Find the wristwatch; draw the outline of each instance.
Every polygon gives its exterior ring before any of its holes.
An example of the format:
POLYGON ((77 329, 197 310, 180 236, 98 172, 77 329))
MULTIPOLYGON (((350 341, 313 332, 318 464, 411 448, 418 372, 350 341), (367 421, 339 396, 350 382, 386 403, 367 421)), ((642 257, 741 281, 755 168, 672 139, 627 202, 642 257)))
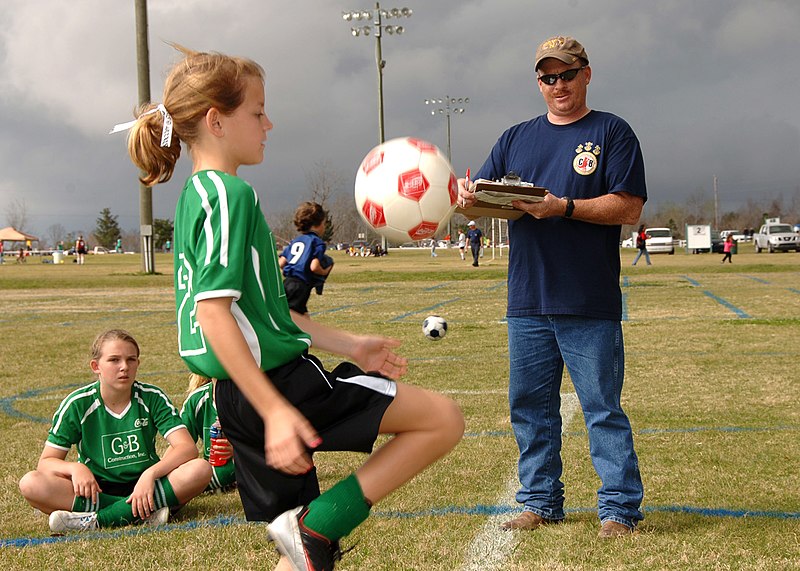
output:
POLYGON ((573 199, 569 197, 566 198, 567 203, 564 215, 565 218, 569 218, 572 216, 575 206, 573 199))

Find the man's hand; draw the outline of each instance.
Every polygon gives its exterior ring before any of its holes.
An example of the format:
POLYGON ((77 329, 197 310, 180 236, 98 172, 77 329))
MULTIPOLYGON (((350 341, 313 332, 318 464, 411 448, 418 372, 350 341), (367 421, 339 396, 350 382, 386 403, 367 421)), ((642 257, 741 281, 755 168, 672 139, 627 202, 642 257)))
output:
POLYGON ((524 211, 536 218, 540 219, 558 216, 562 216, 565 214, 567 201, 548 192, 542 201, 533 203, 522 201, 515 201, 511 203, 516 209, 524 211))

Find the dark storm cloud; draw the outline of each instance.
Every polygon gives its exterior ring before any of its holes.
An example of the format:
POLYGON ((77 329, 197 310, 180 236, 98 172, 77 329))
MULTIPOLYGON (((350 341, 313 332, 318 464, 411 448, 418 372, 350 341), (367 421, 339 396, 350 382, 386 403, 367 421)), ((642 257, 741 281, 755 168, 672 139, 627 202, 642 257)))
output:
MULTIPOLYGON (((793 0, 633 3, 626 1, 441 0, 436 2, 408 2, 415 15, 401 22, 407 33, 383 39, 386 136, 416 135, 446 148, 445 119, 431 114, 423 99, 447 95, 471 98, 465 114, 451 117, 453 162, 456 172, 479 167, 497 137, 508 127, 545 111, 533 74, 532 55, 538 42, 555 33, 574 35, 585 44, 594 70, 588 105, 619 114, 632 124, 644 148, 651 202, 678 202, 701 187, 710 190, 715 175, 727 209, 753 195, 795 192, 799 184, 796 168, 800 146, 800 115, 796 110, 800 81, 792 63, 800 45, 800 4, 793 0)), ((0 191, 3 201, 25 198, 32 230, 44 234, 47 227, 60 222, 67 230, 91 230, 101 208, 110 207, 125 229, 138 228, 138 194, 135 171, 126 157, 124 135, 107 136, 110 126, 129 119, 137 99, 133 3, 101 0, 6 0, 0 19, 0 115, 5 126, 0 135, 0 191)), ((254 184, 268 210, 291 210, 306 193, 306 174, 323 162, 351 181, 361 159, 377 141, 377 79, 374 38, 353 38, 341 16, 342 9, 371 8, 373 3, 239 0, 231 11, 210 0, 149 0, 152 99, 159 101, 164 74, 177 55, 165 42, 174 41, 193 48, 250 56, 267 70, 267 111, 274 123, 263 165, 243 168, 241 174, 254 184)), ((191 164, 184 156, 172 182, 153 189, 155 216, 172 218, 173 203, 191 164)))

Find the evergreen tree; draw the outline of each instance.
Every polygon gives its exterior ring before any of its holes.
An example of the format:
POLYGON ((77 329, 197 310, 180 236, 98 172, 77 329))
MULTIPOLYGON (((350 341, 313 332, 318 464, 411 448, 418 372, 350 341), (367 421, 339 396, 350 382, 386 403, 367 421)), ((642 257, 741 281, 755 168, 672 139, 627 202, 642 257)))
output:
POLYGON ((97 219, 97 225, 93 233, 94 238, 98 244, 109 249, 114 249, 116 242, 121 236, 121 232, 117 220, 118 216, 111 214, 110 208, 104 208, 97 219))
POLYGON ((174 223, 168 219, 159 219, 155 218, 153 222, 153 231, 154 247, 159 250, 162 250, 167 240, 173 241, 174 223))

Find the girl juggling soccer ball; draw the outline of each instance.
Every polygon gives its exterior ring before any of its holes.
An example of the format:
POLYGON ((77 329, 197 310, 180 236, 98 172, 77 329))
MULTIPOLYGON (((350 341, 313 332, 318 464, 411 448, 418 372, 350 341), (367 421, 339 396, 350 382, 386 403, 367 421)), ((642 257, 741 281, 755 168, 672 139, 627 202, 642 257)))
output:
POLYGON ((113 527, 139 522, 155 525, 166 523, 171 509, 179 507, 203 491, 211 478, 210 465, 197 457, 197 450, 176 409, 162 390, 155 386, 136 381, 139 359, 139 346, 133 337, 123 330, 110 330, 98 336, 93 344, 90 366, 98 381, 75 390, 64 399, 56 411, 37 469, 24 475, 19 485, 24 498, 34 507, 49 515, 49 527, 55 532, 113 527), (168 452, 160 459, 156 452, 155 439, 158 432, 171 444, 168 452), (78 451, 78 461, 67 461, 66 456, 74 444, 78 451))
POLYGON ((368 517, 370 507, 452 449, 463 435, 463 416, 453 401, 441 395, 395 381, 407 370, 407 361, 395 353, 398 341, 379 336, 351 334, 313 321, 288 309, 274 240, 253 188, 236 174, 240 166, 260 164, 271 125, 265 111, 264 71, 251 60, 178 48, 185 56, 168 74, 162 104, 145 106, 132 126, 127 145, 133 162, 145 173, 141 181, 148 185, 169 181, 184 142, 194 165, 177 204, 174 224, 175 284, 179 352, 191 371, 216 380, 216 404, 223 430, 233 446, 238 488, 247 519, 269 521, 268 534, 284 557, 277 566, 302 571, 332 569, 339 556, 338 542, 368 517), (379 433, 394 435, 354 473, 318 496, 313 451, 371 451, 379 433), (329 372, 308 351, 312 347, 350 359, 329 372))

